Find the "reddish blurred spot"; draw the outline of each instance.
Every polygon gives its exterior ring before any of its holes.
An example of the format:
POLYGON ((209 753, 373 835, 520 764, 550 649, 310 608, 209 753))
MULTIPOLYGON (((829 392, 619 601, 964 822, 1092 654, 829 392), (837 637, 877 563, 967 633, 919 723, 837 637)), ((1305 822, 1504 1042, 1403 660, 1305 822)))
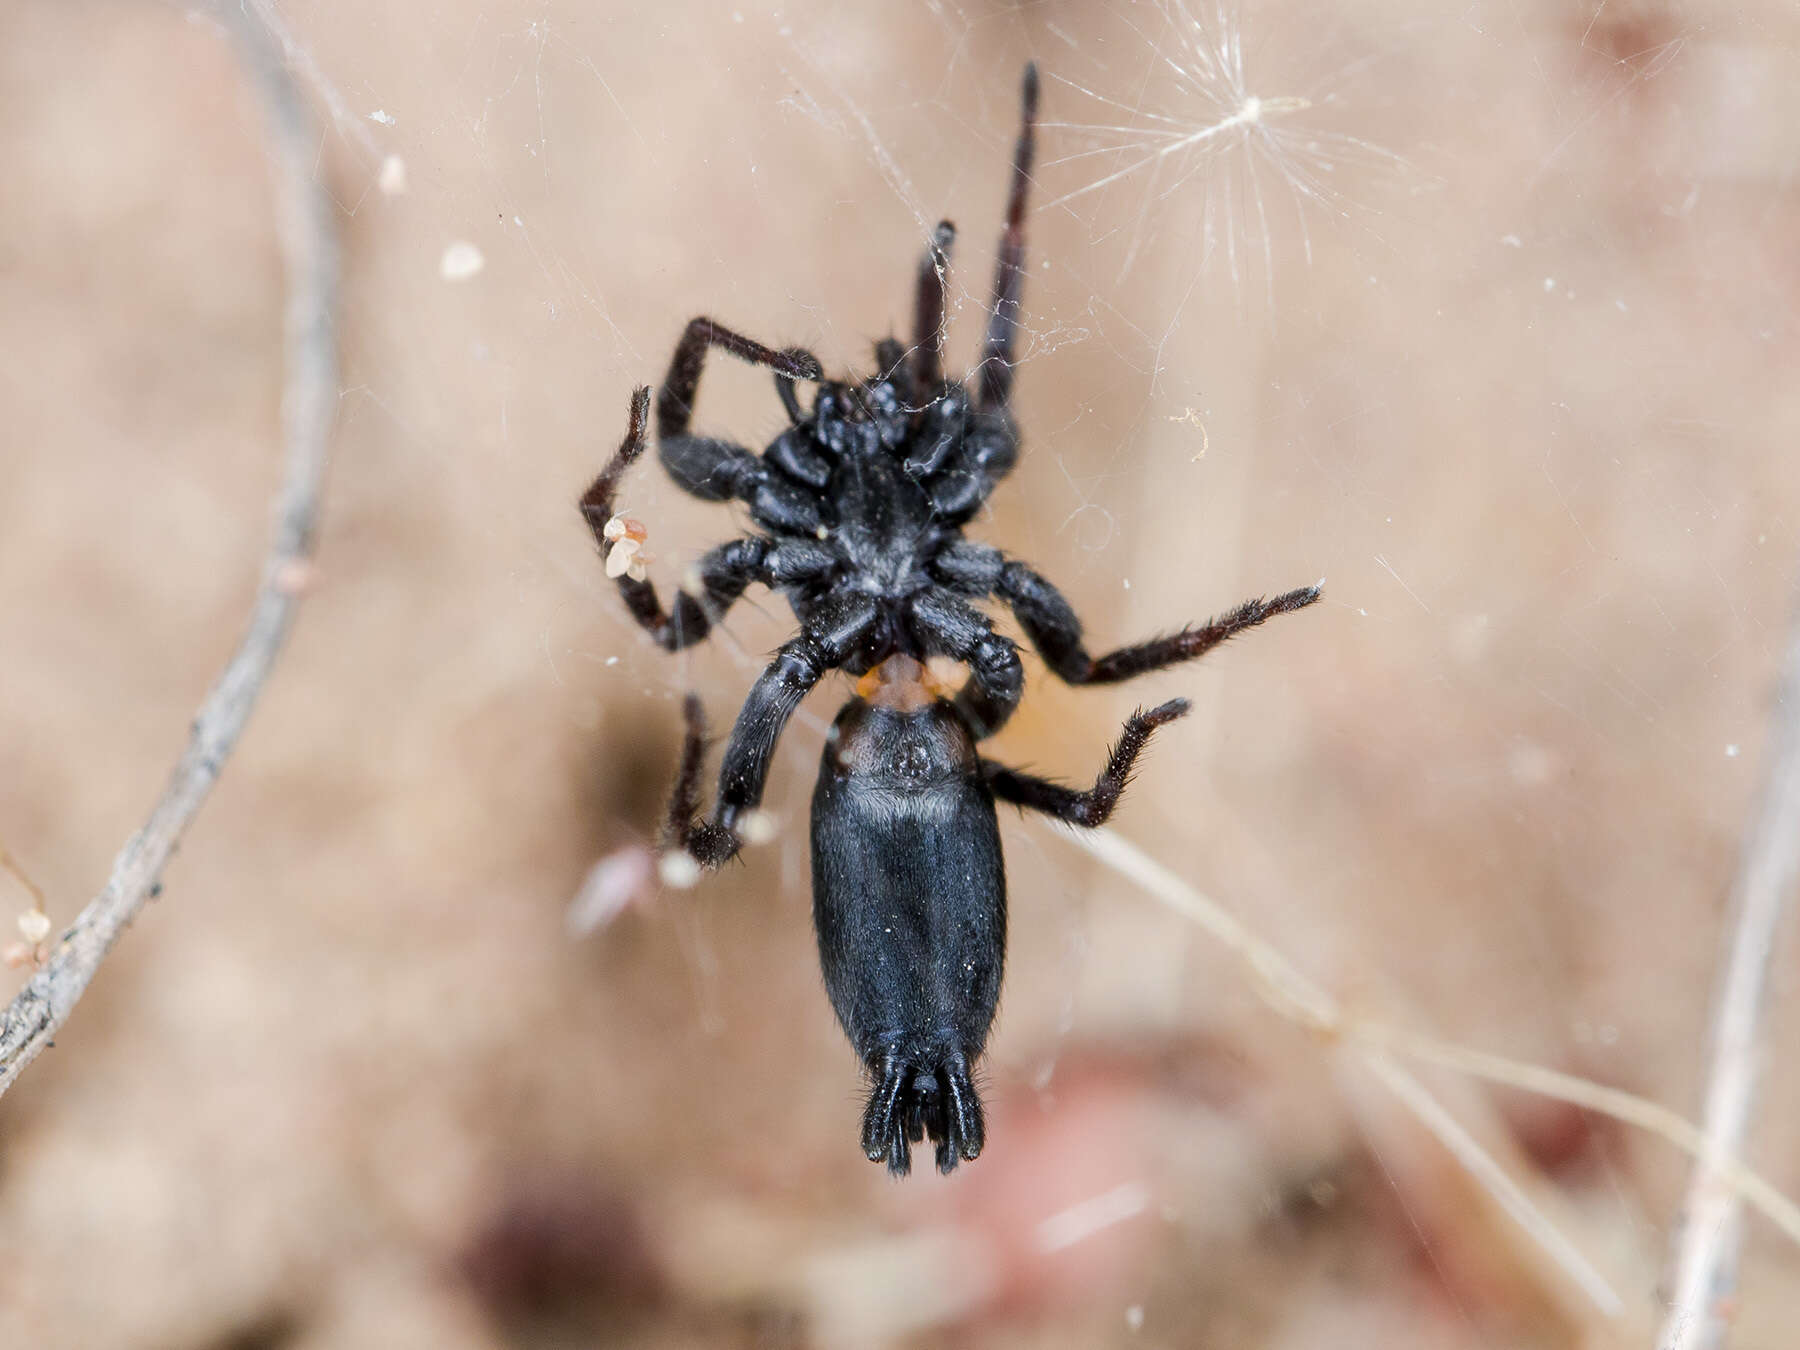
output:
POLYGON ((601 1188, 583 1176, 543 1177, 516 1184, 502 1195, 457 1259, 460 1270, 478 1297, 497 1319, 512 1320, 570 1304, 653 1303, 663 1295, 664 1283, 650 1253, 649 1238, 627 1193, 601 1188))

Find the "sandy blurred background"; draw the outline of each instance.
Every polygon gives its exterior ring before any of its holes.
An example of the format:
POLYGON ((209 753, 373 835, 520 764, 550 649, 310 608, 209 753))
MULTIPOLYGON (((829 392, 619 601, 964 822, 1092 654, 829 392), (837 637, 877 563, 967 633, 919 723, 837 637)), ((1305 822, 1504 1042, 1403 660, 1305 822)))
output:
MULTIPOLYGON (((1086 780, 1131 707, 1184 693, 1197 714, 1164 734, 1116 822, 1122 834, 1232 907, 1357 1008, 1696 1109, 1722 906, 1758 772, 1773 675, 1800 560, 1799 18, 1788 4, 1522 3, 1195 6, 1209 33, 1239 34, 1250 94, 1282 98, 1287 163, 1244 144, 1136 165, 1150 131, 1215 122, 1172 10, 1121 3, 728 6, 296 1, 280 11, 301 49, 345 249, 344 382, 316 587, 242 746, 147 911, 49 1053, 0 1104, 0 1345, 27 1347, 1097 1346, 1400 1347, 1647 1345, 1687 1164, 1669 1146, 1551 1104, 1426 1074, 1618 1287, 1627 1314, 1604 1323, 1385 1098, 1261 1004, 1235 961, 1041 823, 1007 824, 1015 939, 986 1081, 995 1125, 976 1165, 895 1185, 857 1153, 858 1071, 819 987, 809 921, 804 805, 841 680, 818 692, 785 738, 770 793, 782 836, 695 892, 654 895, 589 939, 567 936, 563 913, 596 859, 649 837, 674 759, 678 695, 697 688, 722 724, 791 620, 765 596, 707 648, 669 659, 630 626, 572 506, 692 313, 850 365, 908 315, 910 270, 931 220, 959 221, 954 365, 977 341, 1023 59, 1046 78, 1044 134, 1019 394, 1028 452, 976 533, 1038 563, 1078 604, 1097 651, 1325 575, 1326 603, 1134 689, 1067 691, 1028 655, 1028 696, 995 756, 1086 780), (439 263, 460 240, 486 265, 453 283, 439 263), (385 157, 404 160, 406 192, 377 190, 385 157)), ((277 474, 281 281, 257 105, 219 28, 162 4, 17 0, 0 10, 0 384, 10 445, 0 486, 0 836, 71 919, 153 799, 249 603, 277 474)), ((1778 956, 1754 1160, 1779 1187, 1800 1191, 1792 950, 1778 956)), ((1800 1311, 1800 1253, 1751 1220, 1734 1345, 1788 1346, 1800 1311)), ((646 468, 627 484, 666 583, 735 524, 646 468)), ((761 445, 783 421, 765 378, 720 360, 705 380, 699 422, 761 445)))

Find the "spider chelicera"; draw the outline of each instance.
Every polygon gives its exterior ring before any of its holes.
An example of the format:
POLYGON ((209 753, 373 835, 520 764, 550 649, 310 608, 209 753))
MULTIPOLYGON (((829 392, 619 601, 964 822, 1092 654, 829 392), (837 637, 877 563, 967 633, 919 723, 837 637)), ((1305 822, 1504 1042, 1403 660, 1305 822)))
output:
POLYGON ((1181 698, 1132 714, 1091 790, 1072 789, 980 758, 975 745, 1005 723, 1024 690, 1017 644, 997 632, 975 602, 1001 599, 1054 673, 1070 684, 1112 683, 1198 657, 1233 635, 1320 598, 1315 586, 1248 603, 1203 624, 1093 658, 1071 605, 1030 565, 963 537, 963 528, 1017 461, 1020 435, 1010 407, 1038 88, 1035 68, 1028 65, 992 303, 980 362, 970 381, 947 380, 942 370, 949 221, 939 224, 916 274, 913 343, 877 342, 873 378, 829 381, 811 352, 771 349, 701 316, 687 324, 655 403, 660 461, 678 485, 703 500, 743 502, 757 531, 714 548, 697 565, 697 596, 684 589, 666 612, 640 564, 641 529, 614 514, 617 484, 645 449, 650 390, 634 391, 626 439, 579 502, 633 618, 669 652, 697 643, 753 582, 782 591, 801 627, 752 686, 725 748, 713 812, 699 815, 706 726, 698 698, 685 700, 686 739, 664 829, 668 858, 696 870, 729 861, 754 827, 777 739, 807 692, 834 668, 862 678, 829 734, 812 808, 814 914, 826 984, 836 1012, 873 1082, 861 1129, 866 1155, 905 1175, 912 1144, 930 1136, 942 1172, 981 1153, 986 1127, 970 1069, 982 1055, 998 998, 1005 947, 1005 887, 995 799, 1088 827, 1107 820, 1153 730, 1189 710, 1181 698), (704 359, 713 347, 770 370, 791 424, 761 453, 689 429, 704 359), (922 662, 935 655, 966 665, 970 678, 952 698, 933 685, 922 662), (810 411, 801 408, 794 381, 819 385, 810 411))

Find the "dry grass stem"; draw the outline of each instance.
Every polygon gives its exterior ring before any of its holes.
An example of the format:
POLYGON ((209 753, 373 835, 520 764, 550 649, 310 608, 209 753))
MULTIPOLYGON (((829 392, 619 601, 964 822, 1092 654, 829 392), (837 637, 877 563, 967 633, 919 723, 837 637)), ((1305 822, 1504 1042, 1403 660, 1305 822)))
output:
POLYGON ((1699 1127, 1658 1103, 1567 1074, 1473 1050, 1345 1012, 1337 999, 1232 914, 1111 829, 1062 833, 1158 901, 1197 924, 1241 959, 1263 1001, 1283 1017, 1341 1043, 1354 1043, 1367 1067, 1422 1121, 1603 1312, 1617 1316, 1619 1298, 1598 1271, 1541 1215, 1488 1155, 1409 1074, 1403 1084, 1389 1054, 1397 1053, 1590 1109, 1654 1133, 1697 1159, 1711 1159, 1707 1168, 1718 1187, 1745 1201, 1800 1244, 1800 1207, 1726 1151, 1713 1151, 1699 1127))
POLYGON ((336 304, 337 250, 329 203, 314 179, 318 146, 309 118, 263 15, 227 7, 222 12, 236 34, 265 108, 288 295, 284 324, 286 361, 282 413, 286 468, 274 505, 275 531, 245 635, 195 715, 189 740, 148 820, 118 854, 106 886, 59 938, 41 968, 0 1015, 0 1094, 48 1044, 69 1016, 117 938, 144 905, 186 827, 199 811, 233 748, 276 659, 303 589, 291 583, 311 555, 329 434, 337 402, 336 304))
POLYGON ((1740 1190, 1727 1171, 1743 1150, 1764 1058, 1761 1024, 1769 964, 1800 863, 1800 614, 1799 610, 1790 628, 1769 739, 1768 762, 1757 809, 1743 842, 1731 898, 1732 915, 1716 997, 1710 1043, 1710 1067, 1704 1114, 1705 1126, 1668 1282, 1672 1298, 1658 1341, 1659 1350, 1709 1350, 1722 1344, 1741 1240, 1740 1190))

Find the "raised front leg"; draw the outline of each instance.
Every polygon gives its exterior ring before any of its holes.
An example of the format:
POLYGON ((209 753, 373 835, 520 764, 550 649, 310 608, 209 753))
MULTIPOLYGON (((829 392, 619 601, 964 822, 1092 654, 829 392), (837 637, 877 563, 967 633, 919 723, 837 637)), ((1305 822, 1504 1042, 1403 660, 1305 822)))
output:
POLYGON ((1035 127, 1038 98, 1038 74, 1034 63, 1026 65, 1021 92, 1021 128, 1015 145, 1011 182, 996 267, 995 285, 979 373, 979 406, 985 411, 1005 413, 1008 409, 1013 381, 1014 348, 1018 329, 1024 266, 1024 219, 1035 151, 1035 127))
POLYGON ((945 341, 945 295, 949 252, 955 237, 954 225, 948 220, 939 223, 919 265, 915 291, 913 341, 909 362, 916 396, 922 401, 932 399, 943 378, 942 357, 945 341))
POLYGON ((658 434, 660 441, 686 434, 707 352, 715 346, 753 365, 764 366, 792 380, 818 380, 823 372, 817 357, 801 349, 775 350, 729 329, 702 315, 689 321, 675 349, 657 400, 658 434))
POLYGON ((797 409, 790 384, 793 379, 818 379, 822 371, 817 358, 799 349, 777 351, 740 335, 703 316, 690 320, 673 354, 665 380, 657 396, 657 430, 659 454, 666 471, 681 489, 708 501, 752 500, 766 490, 768 476, 761 458, 748 449, 728 440, 688 434, 695 397, 707 354, 714 346, 753 364, 774 369, 791 417, 797 409))

